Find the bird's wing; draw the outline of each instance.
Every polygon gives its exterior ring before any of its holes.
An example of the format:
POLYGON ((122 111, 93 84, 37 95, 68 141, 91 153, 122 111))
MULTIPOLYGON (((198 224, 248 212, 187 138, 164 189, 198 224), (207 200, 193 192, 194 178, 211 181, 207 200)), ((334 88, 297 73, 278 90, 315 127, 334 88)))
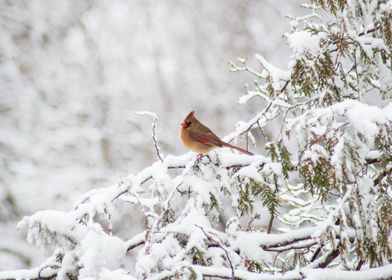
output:
POLYGON ((208 146, 217 146, 222 147, 222 141, 212 132, 206 132, 208 133, 198 134, 194 134, 190 133, 190 136, 189 134, 191 140, 201 143, 208 146))

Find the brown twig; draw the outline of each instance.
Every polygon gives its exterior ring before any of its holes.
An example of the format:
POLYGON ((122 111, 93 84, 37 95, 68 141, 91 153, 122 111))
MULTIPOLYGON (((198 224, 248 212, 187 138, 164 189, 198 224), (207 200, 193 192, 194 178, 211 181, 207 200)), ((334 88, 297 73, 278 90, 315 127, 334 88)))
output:
POLYGON ((299 245, 294 244, 289 246, 279 247, 267 247, 262 250, 266 251, 277 252, 282 252, 291 250, 295 250, 309 248, 317 244, 319 242, 315 241, 305 243, 304 241, 305 244, 299 245))
POLYGON ((152 137, 154 142, 154 146, 156 150, 157 155, 159 158, 162 163, 163 161, 163 157, 161 153, 160 149, 158 145, 158 141, 156 135, 156 130, 157 122, 158 118, 156 116, 153 120, 152 129, 152 137))
POLYGON ((377 176, 373 182, 374 182, 374 186, 378 185, 386 176, 392 173, 392 166, 391 168, 385 169, 377 176))
MULTIPOLYGON (((326 268, 338 255, 339 257, 340 252, 338 248, 336 248, 327 255, 324 260, 319 263, 318 262, 317 268, 326 268)), ((339 245, 338 246, 339 248, 339 245)))
POLYGON ((274 216, 272 213, 271 215, 268 226, 267 233, 270 234, 272 229, 273 219, 274 221, 274 216))
POLYGON ((255 214, 249 221, 247 226, 246 231, 250 231, 252 228, 252 224, 256 219, 260 219, 260 214, 255 214))
POLYGON ((204 228, 195 224, 195 226, 202 230, 202 231, 207 238, 207 239, 216 243, 219 247, 220 248, 225 252, 226 258, 229 264, 231 271, 231 279, 234 280, 235 280, 235 273, 233 265, 230 258, 227 250, 220 240, 216 240, 209 234, 204 230, 204 228))
POLYGON ((135 112, 135 114, 143 116, 149 116, 153 118, 152 129, 152 137, 154 144, 154 148, 155 146, 156 153, 160 161, 163 162, 163 156, 161 152, 159 147, 158 142, 156 135, 156 131, 157 123, 158 118, 156 114, 151 112, 143 111, 145 112, 135 112))

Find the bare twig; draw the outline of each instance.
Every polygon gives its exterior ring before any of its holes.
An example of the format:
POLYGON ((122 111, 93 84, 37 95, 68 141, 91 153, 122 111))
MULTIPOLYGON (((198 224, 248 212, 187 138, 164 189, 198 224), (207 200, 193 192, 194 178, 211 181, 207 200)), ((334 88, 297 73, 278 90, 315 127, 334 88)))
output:
POLYGON ((280 92, 283 92, 287 87, 291 80, 290 78, 289 81, 288 79, 282 88, 281 88, 280 92))
POLYGON ((136 235, 132 239, 127 242, 127 253, 133 249, 141 245, 145 244, 146 231, 145 231, 141 233, 136 235))
POLYGON ((45 280, 56 279, 57 276, 61 267, 60 263, 56 262, 54 260, 50 261, 47 261, 38 267, 31 269, 27 270, 23 270, 23 276, 21 276, 20 271, 16 270, 17 271, 6 271, 0 272, 0 279, 3 280, 15 280, 19 279, 40 280, 45 280), (14 277, 10 276, 14 273, 12 272, 16 272, 14 277), (4 273, 5 275, 2 274, 4 273))
MULTIPOLYGON (((263 272, 252 272, 245 270, 241 269, 237 269, 233 272, 235 272, 235 279, 242 280, 247 280, 251 279, 258 280, 264 280, 269 279, 273 280, 284 279, 290 280, 298 279, 298 280, 302 278, 300 274, 299 270, 295 271, 289 275, 280 273, 274 273, 274 274, 263 272)), ((211 267, 204 266, 198 265, 193 265, 192 268, 196 270, 202 274, 206 279, 211 279, 208 277, 212 277, 214 279, 232 279, 232 271, 228 268, 219 268, 211 269, 211 267)))
POLYGON ((313 246, 318 244, 318 242, 316 241, 309 240, 305 242, 299 242, 299 244, 293 244, 288 246, 278 247, 267 247, 263 249, 264 251, 281 252, 292 250, 295 250, 309 248, 313 246))
MULTIPOLYGON (((325 256, 322 261, 318 263, 317 268, 326 268, 338 255, 339 257, 340 252, 338 248, 335 249, 325 256)), ((339 245, 338 246, 339 248, 339 245)))
POLYGON ((355 269, 357 271, 359 271, 360 270, 362 266, 365 262, 364 260, 360 260, 355 269))
POLYGON ((271 215, 268 226, 267 232, 268 234, 271 233, 273 221, 274 220, 274 216, 272 213, 271 215))
POLYGON ((42 276, 41 274, 44 270, 48 268, 52 269, 54 273, 57 273, 58 269, 59 269, 62 267, 58 265, 47 265, 45 266, 44 266, 39 270, 38 275, 38 279, 50 279, 55 275, 50 274, 49 276, 42 276))
POLYGON ((156 126, 158 118, 154 118, 152 126, 152 136, 154 143, 154 147, 155 145, 156 152, 158 156, 161 161, 162 162, 163 162, 163 158, 158 145, 158 141, 156 137, 156 126))
POLYGON ((141 111, 143 112, 135 112, 135 114, 143 116, 149 116, 153 118, 152 129, 152 136, 156 153, 160 161, 163 162, 163 156, 161 152, 159 147, 158 142, 156 135, 156 129, 158 117, 157 116, 155 113, 146 111, 141 111))
POLYGON ((379 184, 386 176, 392 173, 392 167, 388 169, 385 169, 375 178, 374 183, 375 186, 379 184))
POLYGON ((249 221, 247 226, 246 231, 250 231, 252 228, 252 224, 255 220, 260 219, 260 214, 255 214, 249 221))
POLYGON ((257 123, 259 130, 260 128, 261 133, 263 136, 266 142, 269 142, 268 138, 265 133, 261 126, 260 127, 259 121, 258 119, 257 123))
POLYGON ((234 280, 235 278, 235 271, 232 263, 227 250, 224 245, 221 241, 222 240, 217 240, 212 237, 211 234, 207 233, 204 229, 204 228, 195 224, 195 226, 201 229, 204 234, 208 239, 209 240, 215 242, 219 247, 220 248, 224 251, 228 262, 231 270, 231 279, 234 280))

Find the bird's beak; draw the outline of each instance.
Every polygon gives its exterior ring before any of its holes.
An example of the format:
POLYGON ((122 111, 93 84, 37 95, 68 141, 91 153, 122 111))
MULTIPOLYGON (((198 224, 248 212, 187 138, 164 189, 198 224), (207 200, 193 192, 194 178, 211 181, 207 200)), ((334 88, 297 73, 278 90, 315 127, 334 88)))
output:
POLYGON ((182 127, 185 127, 186 125, 185 121, 184 120, 181 124, 182 127))

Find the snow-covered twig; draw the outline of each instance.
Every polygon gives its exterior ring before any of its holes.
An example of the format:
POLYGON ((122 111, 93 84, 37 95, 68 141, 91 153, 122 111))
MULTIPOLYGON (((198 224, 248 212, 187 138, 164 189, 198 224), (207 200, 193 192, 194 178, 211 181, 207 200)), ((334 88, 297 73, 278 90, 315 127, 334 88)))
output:
POLYGON ((234 272, 234 268, 231 260, 227 250, 226 248, 227 247, 222 244, 221 240, 217 240, 210 234, 205 231, 204 228, 198 225, 194 225, 199 228, 200 228, 206 237, 211 241, 215 242, 224 252, 226 256, 226 258, 228 262, 232 273, 231 275, 231 279, 234 280, 235 278, 234 272))
POLYGON ((141 111, 139 112, 135 112, 135 114, 142 116, 149 116, 153 118, 152 129, 152 136, 156 153, 160 161, 163 162, 163 156, 160 150, 160 149, 156 135, 156 129, 158 117, 157 117, 156 113, 145 111, 141 111))
MULTIPOLYGON (((299 271, 289 272, 285 274, 279 273, 274 274, 264 273, 260 273, 250 272, 245 270, 235 269, 234 272, 235 279, 250 280, 293 280, 302 278, 299 271)), ((205 277, 211 277, 223 279, 232 279, 232 272, 230 268, 216 267, 212 267, 196 265, 191 266, 196 270, 200 272, 205 277)))
POLYGON ((56 260, 55 256, 53 256, 39 266, 35 268, 27 270, 6 271, 0 272, 0 280, 17 280, 21 279, 38 280, 54 279, 58 274, 61 268, 61 266, 56 260))
POLYGON ((144 244, 145 242, 146 233, 145 231, 136 235, 131 239, 128 241, 127 242, 127 252, 128 252, 137 247, 144 244))

